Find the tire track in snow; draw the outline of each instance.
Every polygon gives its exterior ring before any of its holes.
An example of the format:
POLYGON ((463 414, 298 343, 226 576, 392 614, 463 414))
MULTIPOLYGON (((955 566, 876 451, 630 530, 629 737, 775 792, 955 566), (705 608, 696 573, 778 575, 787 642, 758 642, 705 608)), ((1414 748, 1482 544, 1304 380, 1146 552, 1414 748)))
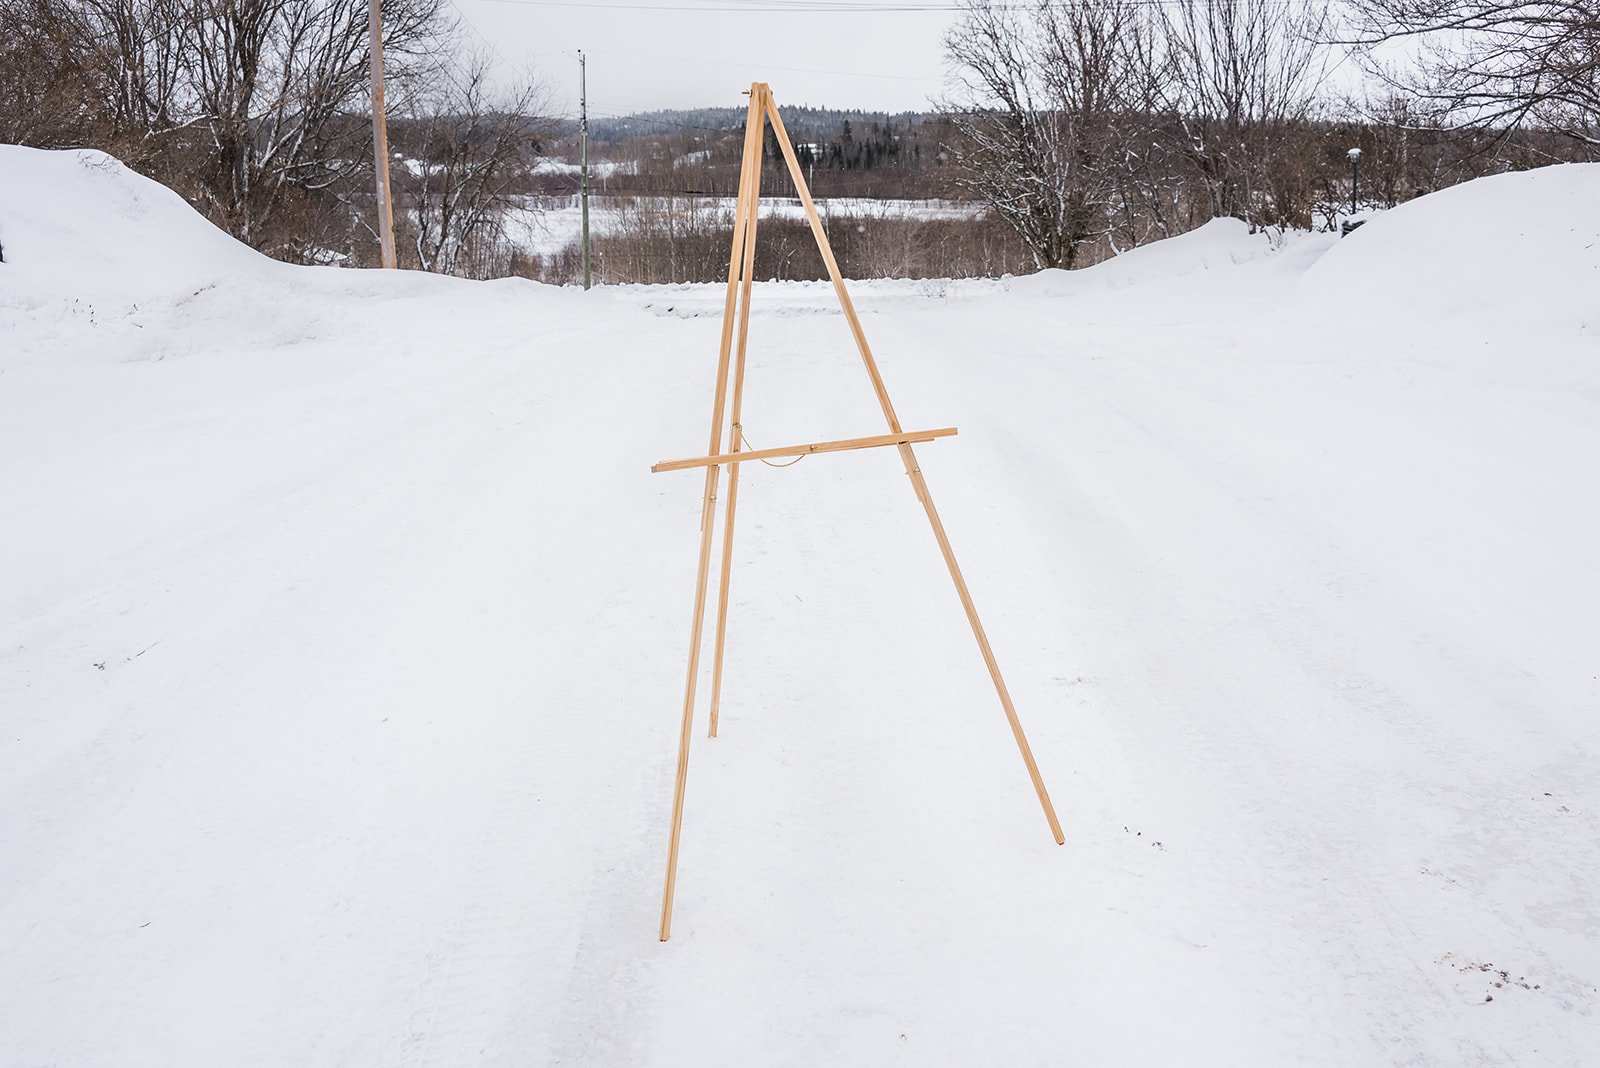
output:
MULTIPOLYGON (((1060 441, 1050 441, 1053 450, 1087 457, 1077 468, 1085 472, 1111 455, 1094 447, 1095 439, 1116 441, 1114 463, 1143 480, 1139 491, 1147 502, 1158 488, 1147 476, 1164 468, 1184 472, 1182 495, 1235 502, 1235 523, 1248 518, 1270 560, 1279 545, 1311 546, 1312 559, 1284 560, 1292 588, 1311 582, 1298 599, 1275 605, 1258 621, 1238 617, 1245 631, 1229 631, 1223 640, 1236 647, 1242 638, 1257 648, 1240 663, 1277 662, 1286 681, 1305 672, 1305 681, 1290 684, 1310 695, 1324 690, 1347 670, 1321 652, 1323 642, 1300 640, 1301 614, 1310 603, 1325 602, 1328 575, 1357 576, 1357 585, 1338 592, 1326 622, 1341 630, 1357 623, 1356 605, 1381 627, 1391 598, 1372 600, 1383 581, 1324 532, 1260 492, 1271 484, 1227 461, 1237 409, 1194 403, 1209 394, 1199 373, 1160 389, 1145 369, 1150 360, 1125 346, 1133 339, 1150 346, 1150 334, 1079 326, 1076 343, 1113 358, 1104 361, 1069 356, 1008 360, 1007 370, 1036 379, 1022 391, 1031 396, 1063 396, 1072 417, 1051 430, 1013 420, 1005 399, 984 395, 972 399, 995 413, 993 431, 1000 433, 999 453, 1014 458, 1043 453, 1046 436, 1063 430, 1090 439, 1076 449, 1062 450, 1060 441), (1167 402, 1178 396, 1186 402, 1180 407, 1167 402)), ((1357 924, 1381 924, 1411 980, 1397 984, 1388 967, 1369 972, 1370 940, 1352 936, 1332 957, 1322 948, 1302 944, 1280 961, 1285 968, 1317 956, 1351 984, 1344 996, 1365 989, 1377 1045, 1365 1047, 1367 1056, 1392 1043, 1422 1058, 1439 1055, 1439 1046, 1419 1046, 1415 1035, 1393 1030, 1378 1006, 1404 999, 1407 987, 1428 991, 1441 1016, 1459 1015, 1463 1005, 1448 976, 1428 964, 1442 942, 1420 931, 1414 886, 1397 897, 1396 870, 1374 856, 1368 878, 1358 880, 1374 907, 1365 911, 1348 893, 1348 882, 1315 884, 1301 873, 1320 871, 1345 873, 1365 855, 1361 842, 1326 838, 1339 812, 1317 797, 1331 822, 1305 821, 1275 810, 1279 770, 1264 762, 1237 760, 1244 753, 1289 755, 1274 738, 1283 728, 1232 717, 1223 733, 1203 720, 1182 724, 1184 745, 1171 746, 1172 721, 1144 728, 1134 749, 1140 753, 1186 752, 1197 764, 1222 769, 1230 782, 1251 784, 1228 793, 1251 800, 1215 822, 1220 827, 1245 814, 1253 816, 1258 833, 1244 836, 1230 852, 1248 856, 1254 843, 1268 840, 1288 845, 1301 855, 1295 864, 1282 867, 1278 888, 1256 892, 1257 907, 1236 914, 1235 926, 1244 938, 1262 906, 1301 897, 1312 915, 1348 913, 1357 924)), ((1190 577, 1163 558, 1162 538, 1192 536, 1189 529, 1139 531, 1137 515, 1076 510, 1065 521, 1055 514, 1020 524, 1029 531, 1066 530, 1071 539, 1093 538, 1100 546, 1087 554, 1101 571, 1107 558, 1123 558, 1115 570, 1126 577, 1114 588, 1119 599, 1136 598, 1123 612, 1136 619, 1140 638, 1187 665, 1161 685, 1185 679, 1190 687, 1220 666, 1226 679, 1235 669, 1214 664, 1216 621, 1175 616, 1172 605, 1204 604, 1220 591, 1192 588, 1190 577), (1084 524, 1105 532, 1090 536, 1084 524)), ((1431 735, 1423 722, 1402 718, 1387 725, 1430 750, 1438 767, 1465 770, 1459 753, 1431 735)), ((996 468, 1021 503, 1033 492, 1026 463, 996 468)), ((1053 495, 1105 504, 1105 485, 1093 490, 1074 479, 1053 495)), ((917 327, 939 336, 918 340, 930 347, 951 342, 949 321, 934 319, 917 327)), ((1234 695, 1212 683, 1198 707, 1224 709, 1234 705, 1234 695)), ((1463 1045, 1458 1052, 1473 1056, 1501 1048, 1497 1038, 1478 1027, 1473 1029, 1480 1046, 1463 1045)), ((1435 621, 1424 616, 1386 626, 1393 642, 1435 621)), ((1105 737, 1106 743, 1127 745, 1127 729, 1140 730, 1138 718, 1121 720, 1105 737)), ((1212 864, 1211 884, 1236 883, 1240 874, 1212 864)), ((1368 687, 1390 705, 1403 701, 1372 676, 1368 687)), ((1296 438, 1282 422, 1271 440, 1294 444, 1296 438)), ((1025 336, 1045 336, 1035 323, 1018 330, 1025 336)), ((1340 1034, 1339 1020, 1327 1020, 1327 1034, 1340 1034)), ((1176 369, 1169 362, 1157 372, 1171 376, 1176 369)), ((1457 899, 1455 911, 1474 909, 1457 899)), ((1136 700, 1141 686, 1123 697, 1136 700)))

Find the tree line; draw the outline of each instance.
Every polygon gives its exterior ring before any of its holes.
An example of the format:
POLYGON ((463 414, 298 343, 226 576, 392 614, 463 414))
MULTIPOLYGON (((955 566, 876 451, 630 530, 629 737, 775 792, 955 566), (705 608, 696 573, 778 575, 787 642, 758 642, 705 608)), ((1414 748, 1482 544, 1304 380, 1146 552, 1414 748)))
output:
POLYGON ((1229 215, 1261 228, 1329 225, 1352 185, 1346 150, 1358 147, 1373 190, 1387 204, 1489 171, 1593 157, 1600 148, 1600 8, 1591 0, 1356 0, 1339 14, 1320 0, 1033 0, 969 0, 945 44, 957 86, 943 104, 956 129, 957 185, 1008 223, 1041 267, 1071 267, 1229 215), (1362 72, 1362 94, 1335 95, 1331 73, 1346 61, 1362 72))
MULTIPOLYGON (((368 94, 368 17, 366 0, 0 0, 0 141, 50 148, 97 147, 176 190, 223 230, 269 255, 295 263, 376 263, 374 164, 368 94)), ((466 48, 444 0, 384 0, 383 11, 399 251, 403 265, 481 276, 505 269, 511 256, 498 229, 498 212, 535 156, 548 126, 538 85, 491 86, 486 59, 466 48)))
MULTIPOLYGON (((1360 147, 1362 204, 1383 207, 1481 174, 1600 154, 1600 17, 1595 0, 1351 0, 1339 10, 1315 0, 968 0, 944 42, 952 86, 931 114, 784 109, 802 168, 819 196, 869 200, 946 197, 982 205, 972 219, 869 211, 834 218, 851 269, 867 274, 968 274, 1083 265, 1226 215, 1259 227, 1331 228, 1348 208, 1352 184, 1346 151, 1360 147)), ((377 262, 364 0, 0 0, 0 140, 44 147, 99 147, 178 191, 221 228, 267 254, 293 262, 365 265, 377 262)), ((539 260, 509 236, 545 194, 573 192, 577 176, 551 158, 575 158, 574 123, 553 117, 535 79, 492 80, 486 58, 467 47, 448 0, 383 0, 397 229, 402 265, 476 277, 515 273, 565 281, 574 248, 539 260)), ((743 108, 713 108, 595 120, 592 154, 612 164, 594 184, 619 205, 599 251, 608 280, 715 280, 730 223, 722 203, 737 187, 743 108)), ((763 193, 792 196, 793 184, 770 136, 763 152, 763 193)), ((809 269, 810 253, 775 252, 775 277, 809 269)))

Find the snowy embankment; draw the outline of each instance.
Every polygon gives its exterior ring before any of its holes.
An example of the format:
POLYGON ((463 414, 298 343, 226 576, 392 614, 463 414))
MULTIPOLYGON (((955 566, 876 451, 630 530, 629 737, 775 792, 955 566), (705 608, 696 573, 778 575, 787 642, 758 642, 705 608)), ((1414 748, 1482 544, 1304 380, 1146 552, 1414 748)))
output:
MULTIPOLYGON (((673 942, 654 940, 700 508, 696 475, 649 475, 649 462, 703 450, 721 295, 712 287, 580 291, 270 264, 211 230, 171 194, 96 156, 0 149, 0 972, 0 1062, 20 1064, 1595 1064, 1600 1051, 1600 167, 1565 167, 1481 181, 1392 210, 1343 242, 1303 235, 1278 248, 1226 221, 1085 271, 989 283, 860 285, 865 322, 905 425, 962 428, 919 454, 1068 833, 1053 846, 926 526, 893 456, 875 450, 747 471, 741 489, 722 738, 695 741, 673 942)), ((756 446, 878 432, 882 422, 825 286, 759 287, 744 424, 756 446)))

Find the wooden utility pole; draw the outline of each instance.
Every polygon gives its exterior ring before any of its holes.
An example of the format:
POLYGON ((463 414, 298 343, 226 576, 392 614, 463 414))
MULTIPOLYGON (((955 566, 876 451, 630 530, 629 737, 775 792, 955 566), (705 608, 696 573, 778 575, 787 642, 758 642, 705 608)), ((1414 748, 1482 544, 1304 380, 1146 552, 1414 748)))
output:
POLYGON ((372 113, 373 117, 375 174, 382 268, 395 268, 397 264, 393 227, 392 200, 384 98, 384 85, 381 0, 369 0, 370 72, 372 113))
POLYGON ((591 287, 590 227, 589 210, 588 129, 586 103, 586 57, 580 49, 578 56, 580 63, 580 186, 582 241, 582 267, 583 286, 586 291, 591 287))

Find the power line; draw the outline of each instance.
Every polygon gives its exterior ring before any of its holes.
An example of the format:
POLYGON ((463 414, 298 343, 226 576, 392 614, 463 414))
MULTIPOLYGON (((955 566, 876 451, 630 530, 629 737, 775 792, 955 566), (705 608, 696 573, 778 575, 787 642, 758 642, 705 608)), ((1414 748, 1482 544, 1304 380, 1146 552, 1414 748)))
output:
MULTIPOLYGON (((906 13, 955 12, 963 9, 962 5, 949 3, 885 4, 880 3, 858 4, 848 3, 843 0, 817 0, 810 2, 779 0, 755 0, 751 3, 728 4, 707 0, 691 4, 678 3, 660 4, 620 1, 592 3, 581 0, 483 0, 487 2, 517 3, 527 6, 669 12, 764 13, 805 13, 828 12, 865 13, 906 13)), ((1019 7, 1024 5, 1005 4, 1000 6, 1019 7)))
MULTIPOLYGON (((694 66, 712 65, 736 68, 758 68, 764 70, 827 75, 843 77, 856 77, 918 82, 941 82, 940 78, 933 78, 902 75, 780 66, 759 62, 741 62, 707 59, 693 59, 694 66)), ((683 63, 687 58, 680 54, 670 56, 661 54, 629 52, 602 49, 593 51, 598 54, 629 58, 655 59, 668 62, 683 63)), ((523 0, 483 0, 483 2, 498 2, 519 3, 523 0)))
MULTIPOLYGON (((835 14, 916 14, 935 13, 958 14, 968 10, 967 4, 956 2, 918 2, 903 4, 877 3, 852 3, 847 0, 751 0, 745 3, 720 3, 716 0, 701 0, 695 3, 670 3, 656 4, 623 0, 605 0, 601 2, 586 0, 478 0, 485 3, 497 3, 524 6, 669 13, 699 12, 725 14, 754 13, 835 14)), ((985 5, 989 10, 1032 11, 1036 5, 1028 3, 1004 2, 985 5)), ((1134 6, 1171 6, 1184 4, 1190 0, 1130 0, 1134 6)), ((1282 6, 1311 5, 1322 0, 1282 0, 1282 6)), ((1244 6, 1260 0, 1230 0, 1230 6, 1244 6)))
POLYGON ((492 40, 479 29, 457 0, 447 0, 456 11, 462 22, 509 70, 514 71, 518 69, 495 45, 492 40))
MULTIPOLYGON (((755 0, 751 3, 728 5, 714 2, 654 4, 625 1, 593 3, 582 0, 481 0, 481 2, 504 3, 529 6, 632 11, 739 13, 952 13, 964 10, 963 5, 950 3, 885 4, 880 3, 856 4, 834 0, 755 0)), ((1022 4, 1006 4, 997 6, 1023 8, 1022 4)))

